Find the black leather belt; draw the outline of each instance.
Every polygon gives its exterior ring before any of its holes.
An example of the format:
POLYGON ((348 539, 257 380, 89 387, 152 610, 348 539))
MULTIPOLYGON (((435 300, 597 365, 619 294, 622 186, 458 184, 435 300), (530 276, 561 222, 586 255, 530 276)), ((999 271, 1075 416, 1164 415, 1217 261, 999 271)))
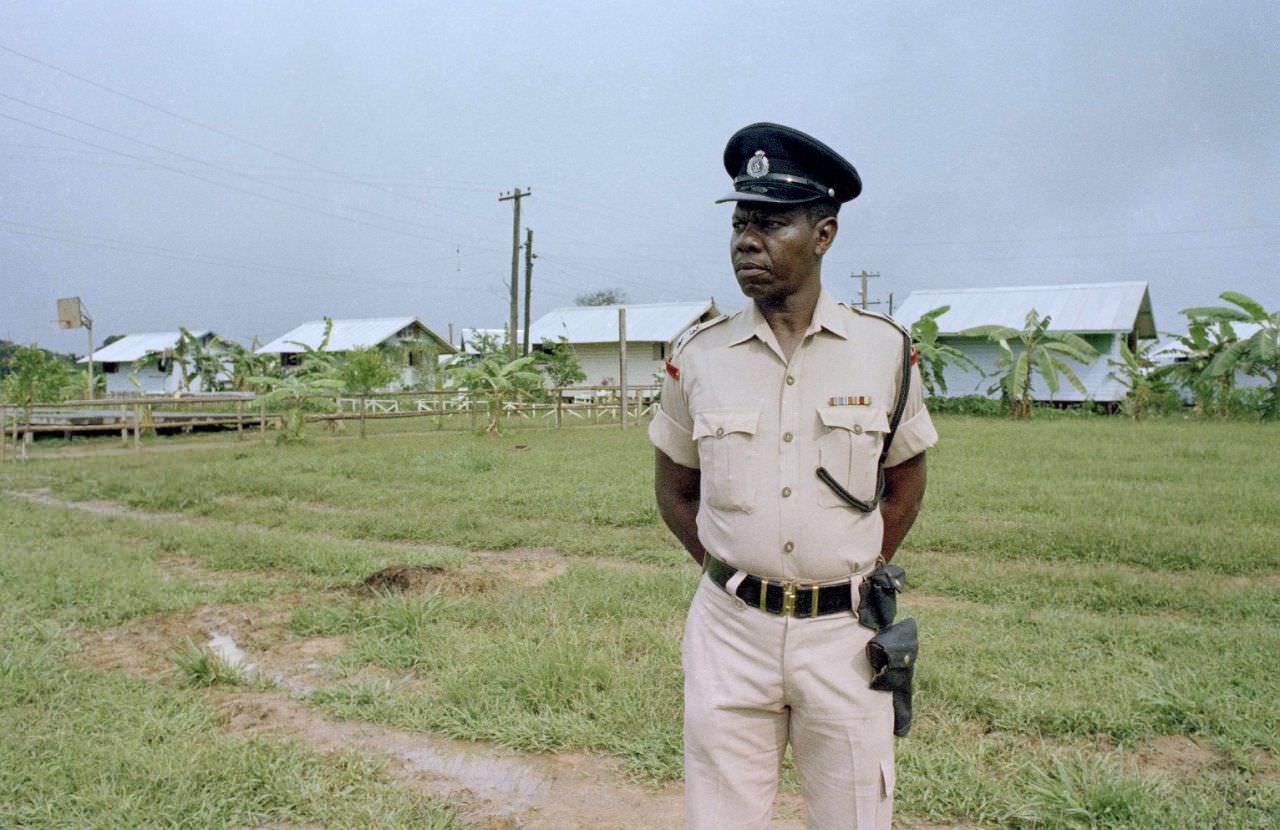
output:
MULTIPOLYGON (((849 581, 824 586, 800 584, 793 580, 768 579, 747 574, 737 588, 735 595, 747 604, 772 614, 800 617, 816 617, 839 613, 849 613, 853 608, 849 581)), ((727 591, 727 583, 739 570, 707 553, 705 559, 705 571, 712 581, 727 591)))

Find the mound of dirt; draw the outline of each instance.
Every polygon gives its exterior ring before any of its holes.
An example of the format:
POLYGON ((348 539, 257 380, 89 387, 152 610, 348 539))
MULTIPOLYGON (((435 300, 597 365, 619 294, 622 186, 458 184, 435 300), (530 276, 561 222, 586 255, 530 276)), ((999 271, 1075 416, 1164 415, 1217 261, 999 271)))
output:
POLYGON ((392 565, 372 574, 363 581, 363 585, 371 590, 406 592, 423 590, 438 585, 442 574, 447 570, 443 567, 436 565, 392 565))

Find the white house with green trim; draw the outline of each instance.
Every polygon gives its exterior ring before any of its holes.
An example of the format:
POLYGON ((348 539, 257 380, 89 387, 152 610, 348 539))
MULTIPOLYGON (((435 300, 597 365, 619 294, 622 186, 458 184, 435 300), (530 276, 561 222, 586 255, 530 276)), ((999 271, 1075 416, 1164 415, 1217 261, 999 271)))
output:
POLYGON ((912 292, 892 316, 907 327, 933 309, 950 305, 950 310, 938 318, 939 341, 963 351, 990 377, 986 377, 965 366, 948 365, 944 373, 948 397, 978 394, 998 398, 999 392, 988 395, 987 390, 992 384, 1001 346, 984 338, 967 337, 960 333, 976 326, 993 324, 1023 329, 1028 312, 1034 308, 1041 317, 1051 317, 1050 330, 1068 332, 1080 336, 1100 354, 1096 360, 1087 366, 1073 365, 1087 391, 1083 395, 1062 378, 1059 391, 1051 396, 1038 376, 1033 386, 1033 399, 1046 402, 1119 402, 1127 393, 1122 385, 1107 376, 1114 371, 1107 359, 1120 360, 1120 344, 1126 341, 1132 350, 1140 340, 1157 338, 1147 283, 1135 281, 1063 285, 925 290, 912 292))

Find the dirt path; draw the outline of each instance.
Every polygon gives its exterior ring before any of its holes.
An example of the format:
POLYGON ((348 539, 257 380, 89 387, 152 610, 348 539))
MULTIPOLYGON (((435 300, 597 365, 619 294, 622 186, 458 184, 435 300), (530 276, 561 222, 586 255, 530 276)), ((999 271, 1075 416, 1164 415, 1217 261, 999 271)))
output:
MULTIPOLYGON (((224 685, 208 691, 209 700, 223 716, 224 729, 238 734, 275 736, 295 740, 323 754, 354 751, 385 761, 387 774, 398 784, 455 805, 469 826, 482 830, 674 830, 682 827, 683 786, 676 782, 650 788, 627 780, 617 759, 589 753, 527 754, 484 742, 456 741, 439 735, 332 717, 302 702, 304 694, 366 675, 411 688, 426 681, 408 676, 398 678, 375 666, 341 670, 335 663, 348 644, 344 637, 298 637, 287 628, 292 609, 314 595, 285 594, 261 603, 205 606, 189 611, 164 613, 136 619, 116 628, 82 633, 80 659, 98 670, 124 672, 158 682, 173 682, 174 667, 167 656, 187 640, 211 650, 214 638, 236 650, 252 673, 270 682, 268 690, 224 685)), ((510 584, 532 585, 564 572, 568 559, 554 550, 532 549, 475 553, 476 565, 448 571, 424 570, 426 582, 411 586, 477 593, 510 584)), ((109 502, 69 502, 42 491, 6 493, 46 504, 176 524, 208 524, 207 520, 175 514, 142 512, 109 502)), ((159 559, 158 566, 178 576, 214 585, 245 574, 209 570, 188 558, 159 559)), ((795 793, 778 794, 773 830, 802 830, 803 802, 795 793)), ((943 830, 943 825, 898 823, 900 830, 943 830)))
MULTIPOLYGON (((218 686, 208 692, 211 703, 223 714, 225 729, 239 734, 280 736, 296 740, 322 753, 356 751, 387 762, 387 773, 399 784, 454 804, 472 826, 486 830, 665 830, 682 827, 682 786, 674 783, 652 788, 627 781, 616 758, 586 753, 526 754, 487 743, 451 740, 438 735, 334 718, 305 704, 300 696, 340 681, 332 662, 346 647, 345 637, 302 638, 287 630, 289 614, 302 597, 283 596, 266 603, 243 605, 209 605, 187 612, 173 612, 137 619, 115 629, 83 633, 81 658, 96 669, 125 672, 159 682, 173 679, 174 668, 166 656, 187 639, 210 650, 214 638, 238 652, 237 658, 256 675, 276 685, 268 690, 218 686)), ((799 830, 803 825, 798 797, 783 793, 777 806, 776 830, 799 830)), ((359 670, 400 685, 419 683, 371 668, 359 670)), ((184 561, 181 568, 190 576, 196 566, 184 561)))

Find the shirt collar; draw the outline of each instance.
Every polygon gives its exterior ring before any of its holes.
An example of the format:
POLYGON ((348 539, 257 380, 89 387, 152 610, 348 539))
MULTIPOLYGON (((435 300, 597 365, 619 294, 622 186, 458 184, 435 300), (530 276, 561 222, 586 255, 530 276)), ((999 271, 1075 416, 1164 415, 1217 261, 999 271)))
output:
MULTIPOLYGON (((777 342, 768 323, 754 301, 751 301, 732 323, 733 327, 730 345, 737 345, 756 337, 766 344, 777 342)), ((806 336, 813 334, 820 330, 825 330, 842 339, 848 339, 848 332, 844 314, 839 304, 822 288, 820 292, 806 336)))

